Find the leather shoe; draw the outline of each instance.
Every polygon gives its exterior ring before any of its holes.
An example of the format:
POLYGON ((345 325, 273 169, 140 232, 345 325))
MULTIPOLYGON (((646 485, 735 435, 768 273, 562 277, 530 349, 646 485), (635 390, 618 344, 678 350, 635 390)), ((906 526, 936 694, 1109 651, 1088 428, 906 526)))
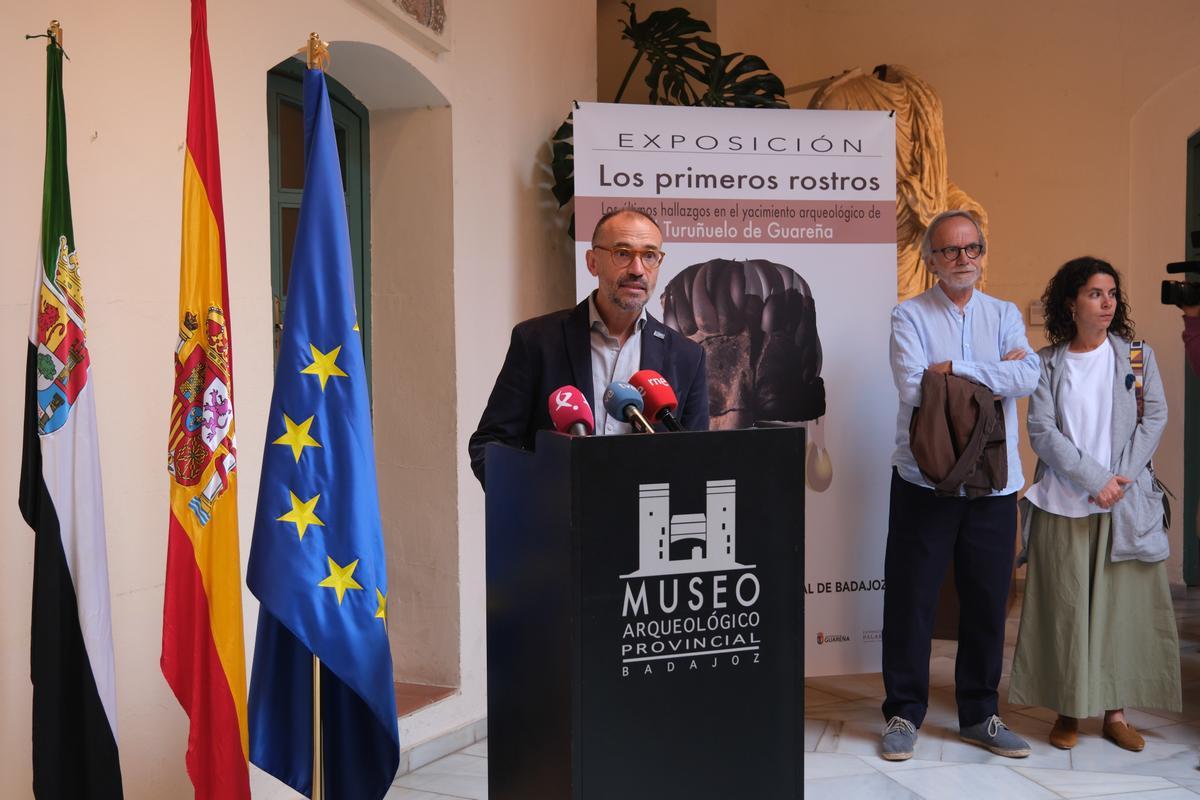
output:
POLYGON ((1142 751, 1145 745, 1144 738, 1131 726, 1124 722, 1110 722, 1103 725, 1103 736, 1124 749, 1136 752, 1142 751))
POLYGON ((1059 749, 1068 750, 1074 747, 1078 740, 1078 720, 1075 718, 1059 715, 1056 720, 1049 735, 1049 743, 1059 749))

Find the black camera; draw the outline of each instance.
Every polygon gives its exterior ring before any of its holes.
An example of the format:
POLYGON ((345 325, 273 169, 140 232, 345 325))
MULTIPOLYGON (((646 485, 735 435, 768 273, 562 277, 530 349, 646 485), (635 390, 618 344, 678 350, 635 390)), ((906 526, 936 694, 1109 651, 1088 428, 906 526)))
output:
MULTIPOLYGON (((1161 288, 1161 301, 1163 305, 1192 306, 1200 305, 1200 282, 1163 280, 1161 288)), ((1185 261, 1169 263, 1165 269, 1169 274, 1188 273, 1200 273, 1200 260, 1185 261)))

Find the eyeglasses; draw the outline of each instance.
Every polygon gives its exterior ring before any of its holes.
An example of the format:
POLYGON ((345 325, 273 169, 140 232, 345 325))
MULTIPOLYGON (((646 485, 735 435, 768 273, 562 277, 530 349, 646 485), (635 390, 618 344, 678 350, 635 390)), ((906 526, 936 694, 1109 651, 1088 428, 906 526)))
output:
POLYGON ((974 259, 979 257, 984 251, 984 247, 982 243, 974 242, 961 247, 957 246, 949 246, 938 249, 932 249, 932 253, 941 255, 944 260, 952 262, 957 261, 960 253, 965 253, 968 259, 974 259))
POLYGON ((656 269, 664 260, 666 253, 660 250, 654 249, 637 250, 623 247, 611 248, 593 244, 593 249, 609 252, 613 264, 619 268, 629 267, 635 256, 639 258, 646 269, 656 269))

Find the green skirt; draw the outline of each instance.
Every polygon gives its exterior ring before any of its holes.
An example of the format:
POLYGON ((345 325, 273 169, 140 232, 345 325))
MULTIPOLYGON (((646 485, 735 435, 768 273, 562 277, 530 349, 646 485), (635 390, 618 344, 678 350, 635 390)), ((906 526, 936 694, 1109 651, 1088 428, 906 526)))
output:
POLYGON ((1076 719, 1097 716, 1107 710, 1129 707, 1181 710, 1180 660, 1177 630, 1164 562, 1149 564, 1138 561, 1110 561, 1110 514, 1094 514, 1084 518, 1064 517, 1033 507, 1022 613, 1010 682, 1009 701, 1014 704, 1043 706, 1076 719))

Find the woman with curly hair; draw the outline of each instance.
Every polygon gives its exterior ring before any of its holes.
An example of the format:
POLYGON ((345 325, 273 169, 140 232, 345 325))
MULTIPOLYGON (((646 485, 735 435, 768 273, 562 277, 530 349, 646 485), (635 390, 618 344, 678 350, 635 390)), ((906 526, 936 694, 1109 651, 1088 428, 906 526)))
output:
POLYGON ((1034 482, 1021 502, 1025 548, 1020 558, 1028 560, 1023 609, 1010 682, 1010 703, 1045 706, 1059 713, 1048 739, 1057 748, 1070 749, 1077 742, 1079 719, 1103 714, 1102 735, 1124 749, 1142 751, 1145 741, 1125 720, 1124 706, 1181 710, 1178 639, 1164 561, 1168 554, 1160 490, 1149 465, 1168 418, 1160 375, 1151 349, 1133 341, 1134 329, 1118 273, 1108 262, 1086 256, 1065 263, 1050 281, 1042 298, 1049 346, 1042 348, 1040 385, 1030 399, 1027 419, 1030 442, 1039 459, 1034 482), (1139 347, 1144 367, 1137 367, 1139 347))

